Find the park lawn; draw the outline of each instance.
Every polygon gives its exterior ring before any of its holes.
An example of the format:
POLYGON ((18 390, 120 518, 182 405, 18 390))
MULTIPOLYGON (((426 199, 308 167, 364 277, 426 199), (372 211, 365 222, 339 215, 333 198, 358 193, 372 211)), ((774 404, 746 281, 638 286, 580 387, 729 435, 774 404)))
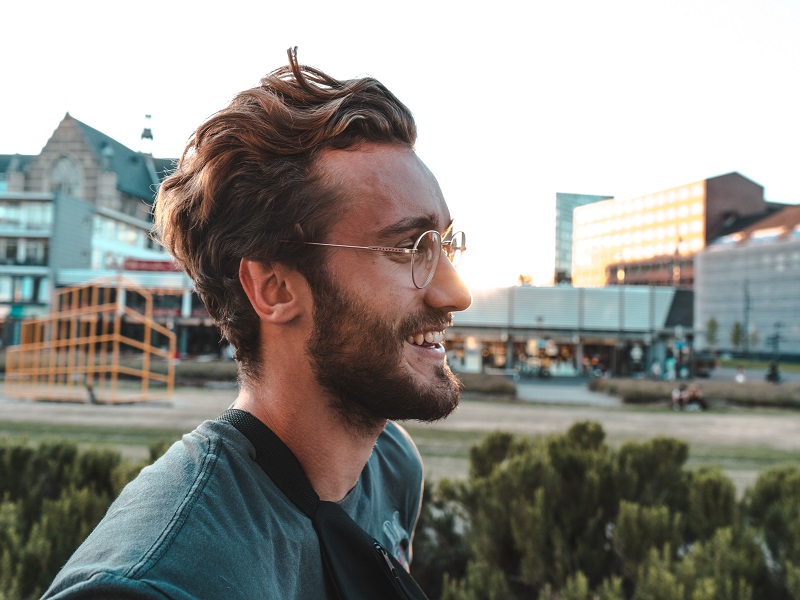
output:
MULTIPOLYGON (((164 447, 179 439, 186 431, 174 428, 159 428, 52 424, 29 422, 0 421, 0 438, 25 439, 35 444, 50 440, 62 440, 78 444, 81 448, 100 447, 119 451, 124 458, 136 462, 147 461, 152 447, 164 447)), ((406 422, 404 426, 412 436, 426 465, 426 477, 434 481, 442 479, 464 479, 468 476, 470 448, 481 441, 487 432, 466 430, 441 430, 406 422)), ((752 482, 754 475, 784 464, 800 464, 800 452, 747 446, 726 446, 690 444, 687 468, 694 469, 703 466, 717 466, 736 482, 740 493, 752 482)), ((626 440, 609 438, 608 444, 616 449, 626 440)), ((649 409, 638 406, 622 410, 637 412, 649 409)))
POLYGON ((88 425, 73 425, 25 422, 0 421, 0 439, 24 439, 33 444, 39 444, 49 441, 64 441, 77 444, 81 448, 94 447, 105 448, 119 451, 124 458, 137 462, 145 460, 149 457, 151 447, 162 446, 178 440, 185 431, 168 428, 116 427, 88 425))

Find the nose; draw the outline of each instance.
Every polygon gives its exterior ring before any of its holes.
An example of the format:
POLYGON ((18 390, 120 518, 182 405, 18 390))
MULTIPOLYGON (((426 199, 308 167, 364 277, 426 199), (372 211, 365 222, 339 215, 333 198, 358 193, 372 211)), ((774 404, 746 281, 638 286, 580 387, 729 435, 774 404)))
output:
POLYGON ((455 267, 443 253, 439 260, 432 280, 424 289, 425 293, 425 301, 429 306, 450 312, 456 312, 465 310, 472 304, 472 297, 469 289, 458 274, 455 267))

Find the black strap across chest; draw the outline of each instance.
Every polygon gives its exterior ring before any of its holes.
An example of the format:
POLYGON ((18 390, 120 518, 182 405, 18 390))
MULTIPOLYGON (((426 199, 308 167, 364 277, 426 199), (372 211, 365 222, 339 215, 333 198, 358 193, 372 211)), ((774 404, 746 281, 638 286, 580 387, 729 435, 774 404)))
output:
POLYGON ((427 600, 424 592, 390 552, 356 523, 337 503, 321 501, 305 474, 300 463, 288 447, 265 424, 249 413, 236 409, 228 409, 218 419, 228 422, 245 435, 255 448, 257 464, 275 484, 311 521, 319 539, 323 566, 329 591, 332 596, 341 600, 380 600, 396 598, 406 600, 427 600))

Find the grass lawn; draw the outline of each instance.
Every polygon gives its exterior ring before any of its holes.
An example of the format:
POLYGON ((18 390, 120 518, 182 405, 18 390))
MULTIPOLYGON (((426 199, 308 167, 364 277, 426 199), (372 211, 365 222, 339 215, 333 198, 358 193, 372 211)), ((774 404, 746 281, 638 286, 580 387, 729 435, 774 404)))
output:
MULTIPOLYGON (((71 425, 22 422, 0 421, 0 438, 23 438, 33 443, 59 439, 74 442, 83 448, 92 446, 116 449, 126 458, 135 462, 148 460, 150 446, 161 446, 177 440, 186 431, 174 428, 148 428, 136 426, 127 427, 92 425, 71 425)), ((692 444, 687 467, 693 469, 703 465, 719 466, 735 482, 740 493, 749 486, 757 474, 772 467, 788 463, 800 464, 800 452, 748 446, 735 447, 704 444, 692 444)), ((416 442, 427 468, 427 476, 434 481, 445 477, 455 479, 466 477, 469 466, 469 449, 483 438, 485 431, 434 429, 409 422, 404 425, 416 442)), ((639 405, 623 408, 623 412, 634 414, 656 410, 639 405)), ((610 437, 606 441, 616 449, 624 440, 610 437)))
POLYGON ((45 423, 0 421, 0 439, 5 438, 16 439, 23 438, 34 444, 52 440, 61 440, 74 443, 83 448, 92 446, 118 450, 124 457, 137 462, 149 458, 149 447, 178 440, 185 431, 174 429, 156 429, 136 427, 120 428, 116 427, 50 424, 45 423))

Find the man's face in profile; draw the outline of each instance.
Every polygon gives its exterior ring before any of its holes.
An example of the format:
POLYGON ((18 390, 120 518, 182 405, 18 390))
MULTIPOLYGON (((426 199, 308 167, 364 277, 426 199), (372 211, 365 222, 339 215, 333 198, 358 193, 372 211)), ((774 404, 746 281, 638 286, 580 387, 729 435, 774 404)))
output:
MULTIPOLYGON (((341 248, 325 248, 326 279, 315 284, 314 331, 307 347, 320 384, 333 394, 335 409, 349 424, 371 427, 387 418, 433 421, 447 416, 457 406, 461 387, 447 365, 442 338, 453 311, 466 309, 471 301, 470 293, 443 255, 430 284, 419 290, 412 282, 410 255, 341 248)), ((410 248, 423 232, 431 229, 444 233, 450 225, 449 212, 435 179, 411 150, 400 146, 366 145, 356 150, 332 150, 321 158, 326 176, 332 177, 345 198, 341 219, 332 227, 325 243, 410 248)))

